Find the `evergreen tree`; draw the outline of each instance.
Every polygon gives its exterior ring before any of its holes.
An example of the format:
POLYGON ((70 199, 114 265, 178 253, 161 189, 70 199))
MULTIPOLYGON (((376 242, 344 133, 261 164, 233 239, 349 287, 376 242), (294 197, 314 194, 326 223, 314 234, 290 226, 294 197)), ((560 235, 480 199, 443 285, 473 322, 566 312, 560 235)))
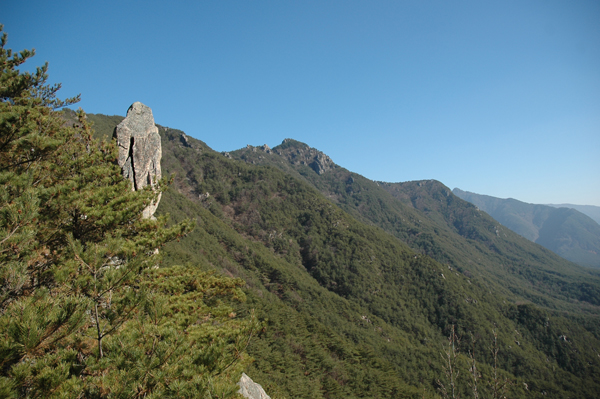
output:
POLYGON ((55 96, 61 85, 47 86, 47 64, 30 73, 17 68, 35 53, 27 50, 17 53, 5 49, 7 36, 4 32, 1 39, 0 65, 0 397, 196 397, 227 396, 234 392, 245 346, 256 327, 254 320, 239 320, 233 311, 231 301, 244 299, 240 287, 244 282, 203 273, 193 267, 160 268, 160 256, 156 250, 167 242, 187 234, 194 225, 188 221, 166 228, 166 215, 155 220, 141 219, 142 211, 166 186, 164 179, 155 189, 133 192, 116 164, 116 149, 113 143, 96 141, 82 111, 78 112, 79 123, 68 127, 59 109, 78 101, 78 97, 62 101, 55 96))

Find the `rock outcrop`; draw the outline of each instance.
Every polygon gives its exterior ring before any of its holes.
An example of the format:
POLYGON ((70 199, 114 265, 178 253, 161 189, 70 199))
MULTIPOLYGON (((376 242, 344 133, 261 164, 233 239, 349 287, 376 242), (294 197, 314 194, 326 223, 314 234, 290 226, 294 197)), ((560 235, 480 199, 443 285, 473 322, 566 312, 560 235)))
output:
POLYGON ((312 161, 309 165, 316 173, 320 175, 332 169, 334 164, 332 160, 328 156, 321 152, 317 152, 312 161))
MULTIPOLYGON (((282 144, 272 149, 267 144, 257 147, 249 145, 239 150, 235 151, 233 157, 244 161, 251 164, 262 164, 276 161, 274 157, 263 155, 262 153, 273 155, 278 155, 288 161, 291 165, 306 166, 310 168, 319 175, 323 174, 338 167, 328 155, 303 143, 288 138, 283 140, 282 144)), ((232 156, 227 153, 222 153, 227 156, 232 156)))
POLYGON ((288 138, 283 140, 282 144, 274 149, 275 153, 284 157, 293 165, 305 165, 310 167, 315 172, 320 175, 321 175, 337 167, 330 157, 322 152, 305 144, 288 138))
POLYGON ((253 380, 244 373, 242 375, 238 384, 240 387, 238 393, 248 399, 270 399, 260 384, 255 383, 253 380))
POLYGON ((188 136, 183 133, 181 133, 180 137, 180 141, 183 146, 183 147, 192 148, 192 146, 189 140, 188 136))
MULTIPOLYGON (((161 169, 160 162, 162 154, 161 140, 150 108, 140 102, 135 102, 129 107, 126 118, 116 127, 114 134, 118 145, 118 163, 123 172, 123 176, 131 181, 133 190, 139 190, 149 185, 153 187, 161 177, 161 169)), ((143 212, 143 217, 148 218, 152 217, 160 200, 160 195, 156 201, 148 206, 143 212)))

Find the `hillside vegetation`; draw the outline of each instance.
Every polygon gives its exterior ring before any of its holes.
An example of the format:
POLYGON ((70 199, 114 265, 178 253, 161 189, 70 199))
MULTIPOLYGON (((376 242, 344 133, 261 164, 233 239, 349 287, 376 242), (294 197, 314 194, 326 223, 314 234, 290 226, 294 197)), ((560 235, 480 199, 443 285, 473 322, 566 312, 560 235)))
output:
MULTIPOLYGON (((279 147, 250 147, 223 155, 180 131, 160 127, 163 144, 163 171, 175 174, 174 184, 163 196, 158 212, 168 212, 174 220, 195 219, 198 227, 183 240, 166 245, 163 250, 166 264, 190 264, 245 280, 248 301, 235 310, 240 316, 254 311, 265 324, 262 332, 251 341, 247 351, 256 360, 246 372, 274 397, 325 398, 355 398, 440 397, 453 380, 463 397, 473 397, 472 353, 482 379, 476 379, 480 397, 501 397, 498 389, 504 380, 510 397, 596 397, 600 387, 595 377, 600 371, 600 279, 598 274, 574 265, 502 227, 494 219, 453 195, 448 188, 434 181, 399 184, 376 183, 337 166, 325 155, 299 142, 287 140, 279 147), (447 338, 455 328, 461 340, 457 357, 447 356, 447 338), (462 372, 457 375, 444 372, 449 366, 440 353, 462 372), (498 334, 497 356, 493 356, 494 334, 498 334)), ((108 118, 102 115, 87 115, 98 126, 108 118)), ((109 138, 112 133, 109 122, 98 134, 109 138)))
POLYGON ((477 276, 507 295, 518 295, 521 299, 557 309, 579 311, 581 307, 579 301, 598 303, 588 295, 587 282, 597 281, 598 273, 577 266, 566 261, 540 246, 523 239, 474 206, 452 194, 451 190, 439 182, 432 180, 401 183, 374 182, 332 163, 329 171, 320 175, 308 166, 314 158, 317 151, 300 142, 286 139, 282 145, 275 147, 268 153, 258 147, 252 147, 232 152, 231 155, 250 164, 270 165, 297 176, 318 190, 326 197, 359 220, 382 228, 407 244, 415 251, 429 256, 462 272, 468 276, 477 276))

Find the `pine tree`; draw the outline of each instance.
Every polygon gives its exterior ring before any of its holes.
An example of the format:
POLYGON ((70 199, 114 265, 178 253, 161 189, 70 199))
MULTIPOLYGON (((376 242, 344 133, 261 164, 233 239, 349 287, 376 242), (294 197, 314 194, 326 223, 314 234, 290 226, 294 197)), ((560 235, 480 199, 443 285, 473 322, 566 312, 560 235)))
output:
POLYGON ((188 221, 168 228, 166 215, 155 220, 141 219, 142 211, 167 186, 165 179, 154 189, 133 192, 115 162, 116 152, 114 144, 94 140, 83 110, 78 112, 79 123, 69 127, 58 109, 77 102, 78 97, 62 101, 55 97, 61 85, 47 86, 47 64, 30 73, 17 68, 35 53, 27 50, 15 54, 5 48, 7 36, 4 32, 1 40, 0 63, 0 397, 200 397, 232 394, 247 341, 257 327, 253 319, 238 320, 230 304, 232 300, 243 300, 240 281, 203 273, 193 267, 160 268, 160 256, 156 250, 169 241, 187 234, 194 225, 188 221))

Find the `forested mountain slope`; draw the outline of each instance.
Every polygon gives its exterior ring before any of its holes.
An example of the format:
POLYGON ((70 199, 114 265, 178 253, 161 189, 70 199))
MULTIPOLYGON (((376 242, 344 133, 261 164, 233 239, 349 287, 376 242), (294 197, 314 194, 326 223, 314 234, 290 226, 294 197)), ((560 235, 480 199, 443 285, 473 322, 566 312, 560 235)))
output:
MULTIPOLYGON (((400 183, 374 182, 339 166, 328 160, 327 171, 320 174, 315 171, 315 159, 330 159, 317 150, 295 140, 287 139, 280 145, 268 151, 261 147, 247 147, 230 154, 246 163, 272 165, 305 180, 340 207, 360 220, 380 227, 396 236, 412 248, 458 270, 467 276, 476 276, 506 295, 516 295, 519 300, 528 300, 548 308, 576 311, 581 311, 580 301, 600 305, 599 274, 566 261, 540 246, 532 243, 509 230, 483 212, 478 211, 473 205, 453 195, 450 189, 434 180, 400 183)), ((598 312, 595 307, 589 311, 598 312)))
MULTIPOLYGON (((176 174, 172 189, 164 194, 158 212, 170 212, 175 221, 188 217, 197 221, 197 227, 189 236, 162 249, 167 265, 187 263, 245 279, 249 301, 237 310, 242 315, 254 309, 266 328, 250 341, 248 351, 256 360, 247 373, 273 397, 326 398, 357 398, 438 397, 439 382, 449 385, 440 353, 453 324, 463 338, 455 367, 462 369, 457 381, 464 398, 470 396, 468 350, 473 350, 481 372, 480 395, 492 397, 490 385, 494 359, 489 349, 493 342, 493 330, 498 332, 500 376, 511 380, 510 397, 596 397, 600 389, 596 376, 600 373, 599 278, 532 244, 533 255, 521 259, 528 249, 514 233, 499 231, 509 237, 498 241, 494 222, 463 201, 457 202, 470 220, 452 206, 456 198, 448 190, 447 203, 452 212, 429 212, 404 203, 378 185, 339 167, 311 148, 293 148, 300 143, 288 140, 286 148, 249 148, 243 153, 220 154, 178 130, 160 128, 163 151, 163 172, 176 174), (300 160, 295 164, 276 152, 300 150, 308 152, 311 162, 300 160)), ((108 136, 119 118, 89 115, 100 135, 108 136)))
POLYGON ((556 208, 548 205, 530 204, 513 199, 504 199, 467 192, 454 188, 453 193, 463 199, 468 201, 489 214, 505 226, 524 237, 549 249, 568 260, 589 267, 600 267, 600 225, 591 218, 575 209, 564 207, 556 208))

